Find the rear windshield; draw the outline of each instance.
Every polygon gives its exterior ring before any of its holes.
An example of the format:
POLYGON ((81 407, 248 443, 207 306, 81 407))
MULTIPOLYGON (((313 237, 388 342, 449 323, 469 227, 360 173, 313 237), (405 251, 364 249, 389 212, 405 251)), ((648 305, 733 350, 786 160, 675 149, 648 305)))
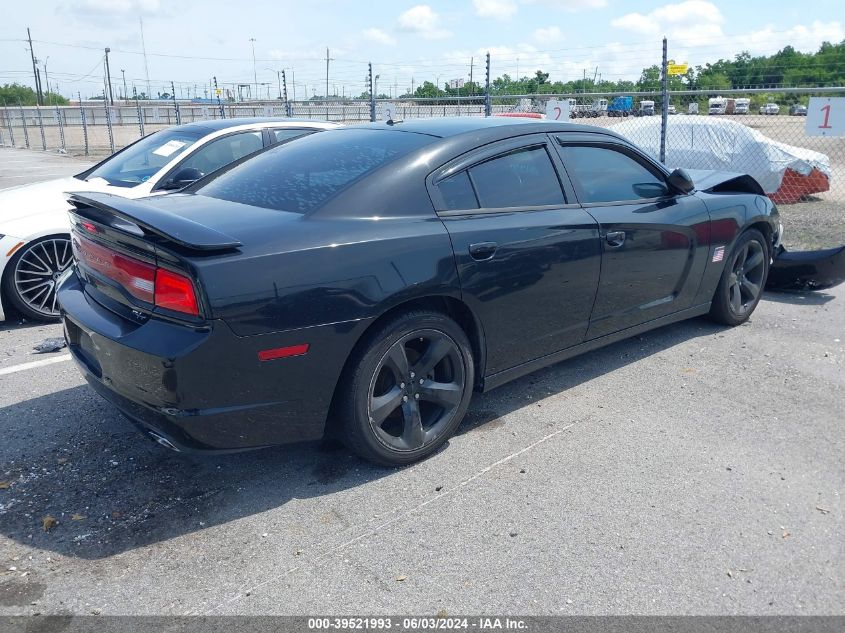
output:
POLYGON ((413 133, 367 129, 347 129, 330 131, 296 140, 266 152, 228 170, 196 190, 197 194, 249 205, 304 214, 316 209, 356 181, 382 166, 436 140, 435 137, 413 133))

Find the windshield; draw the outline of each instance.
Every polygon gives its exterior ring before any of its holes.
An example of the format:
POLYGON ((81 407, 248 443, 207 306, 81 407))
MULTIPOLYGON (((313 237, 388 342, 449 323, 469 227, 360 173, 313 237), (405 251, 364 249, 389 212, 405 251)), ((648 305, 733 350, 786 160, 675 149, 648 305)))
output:
POLYGON ((392 161, 437 139, 433 137, 419 134, 369 129, 347 129, 312 135, 305 139, 294 140, 247 161, 221 174, 196 190, 198 194, 239 203, 278 210, 305 213, 315 210, 356 181, 392 161))
POLYGON ((153 133, 108 159, 84 177, 87 182, 95 178, 102 178, 112 185, 127 187, 131 187, 147 181, 164 166, 182 153, 208 132, 200 130, 171 129, 153 133))

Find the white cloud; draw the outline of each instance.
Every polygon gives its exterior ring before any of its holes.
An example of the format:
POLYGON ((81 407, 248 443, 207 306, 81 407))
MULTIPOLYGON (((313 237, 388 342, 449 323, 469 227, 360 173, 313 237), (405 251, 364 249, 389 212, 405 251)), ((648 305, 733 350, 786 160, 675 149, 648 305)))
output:
POLYGON ((401 30, 418 34, 427 39, 441 39, 452 36, 451 32, 440 27, 440 17, 429 5, 417 5, 407 10, 401 14, 398 19, 398 26, 401 30))
POLYGON ((473 0, 473 4, 477 15, 481 17, 487 17, 502 20, 507 20, 518 12, 518 8, 515 0, 473 0))
POLYGON ((532 36, 534 41, 541 45, 548 45, 560 42, 563 38, 563 34, 560 28, 556 26, 550 26, 552 27, 539 28, 534 31, 532 36))
POLYGON ((368 41, 383 45, 394 46, 396 43, 396 39, 381 29, 375 28, 369 28, 362 31, 362 36, 368 41))
POLYGON ((816 20, 810 26, 796 25, 785 32, 775 30, 772 26, 768 26, 744 36, 746 44, 743 48, 754 54, 771 54, 788 45, 801 52, 814 52, 818 50, 823 42, 837 43, 845 40, 845 30, 840 22, 823 22, 816 20))
POLYGON ((645 14, 635 12, 626 14, 610 21, 612 27, 645 35, 664 34, 668 37, 683 41, 718 38, 722 36, 721 24, 725 21, 720 10, 713 3, 703 0, 686 0, 685 2, 665 5, 645 14))
POLYGON ((534 4, 546 6, 551 8, 573 12, 584 10, 598 9, 607 6, 607 0, 521 0, 527 4, 534 4))
POLYGON ((611 27, 632 31, 640 34, 651 35, 659 33, 660 27, 657 22, 648 16, 637 13, 631 13, 622 16, 611 21, 611 27))
POLYGON ((81 12, 88 13, 133 14, 152 14, 157 12, 161 8, 161 4, 160 0, 83 0, 80 2, 76 3, 76 9, 81 12))

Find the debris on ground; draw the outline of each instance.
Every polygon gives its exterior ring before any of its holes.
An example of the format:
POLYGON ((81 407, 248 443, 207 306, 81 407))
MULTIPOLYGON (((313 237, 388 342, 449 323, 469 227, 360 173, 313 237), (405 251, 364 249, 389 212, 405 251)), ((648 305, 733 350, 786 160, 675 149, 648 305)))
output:
POLYGON ((56 352, 66 347, 66 342, 63 337, 47 338, 37 345, 33 347, 34 352, 39 354, 56 352))
POLYGON ((42 520, 42 525, 45 532, 49 532, 53 528, 58 525, 58 521, 53 517, 47 514, 42 520))

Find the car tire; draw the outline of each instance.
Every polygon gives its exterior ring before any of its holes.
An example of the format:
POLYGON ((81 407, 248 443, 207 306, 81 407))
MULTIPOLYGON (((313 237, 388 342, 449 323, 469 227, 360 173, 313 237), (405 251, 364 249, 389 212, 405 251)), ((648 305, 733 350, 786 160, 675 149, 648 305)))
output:
POLYGON ((471 398, 474 381, 474 364, 471 346, 462 328, 445 314, 431 311, 411 311, 391 319, 368 335, 353 354, 340 384, 335 414, 342 429, 342 436, 348 446, 362 458, 389 467, 403 466, 428 457, 440 448, 454 433, 464 416, 471 398))
POLYGON ((2 282, 3 295, 19 313, 26 319, 48 322, 58 322, 60 318, 56 301, 56 287, 59 276, 72 262, 72 251, 69 235, 53 235, 44 237, 26 244, 18 250, 6 266, 2 282))
POLYGON ((727 261, 711 304, 710 317, 717 322, 730 326, 737 326, 748 320, 762 297, 769 271, 771 258, 769 244, 761 232, 755 229, 748 229, 739 236, 727 261))

